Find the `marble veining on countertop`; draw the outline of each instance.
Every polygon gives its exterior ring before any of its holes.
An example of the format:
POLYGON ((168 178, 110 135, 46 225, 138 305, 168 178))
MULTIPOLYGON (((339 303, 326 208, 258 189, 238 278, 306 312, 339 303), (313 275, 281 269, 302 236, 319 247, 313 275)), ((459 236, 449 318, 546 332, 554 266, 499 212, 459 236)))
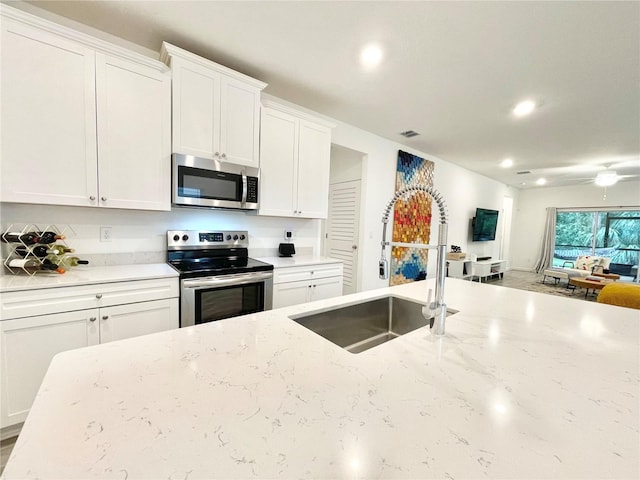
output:
POLYGON ((144 264, 101 266, 81 265, 74 267, 63 274, 51 273, 38 274, 31 276, 20 274, 7 274, 0 276, 0 292, 5 292, 59 287, 63 287, 103 283, 173 277, 179 277, 178 272, 166 263, 144 264))
POLYGON ((295 255, 291 257, 260 257, 256 259, 271 264, 276 268, 317 265, 336 263, 342 263, 341 260, 329 257, 313 255, 295 255))
POLYGON ((447 278, 446 301, 458 313, 448 318, 445 337, 435 337, 425 327, 359 354, 351 354, 291 320, 288 316, 392 293, 402 297, 423 300, 432 280, 336 298, 65 352, 54 358, 5 470, 5 478, 50 478, 293 479, 297 478, 338 479, 510 478, 529 479, 599 478, 636 479, 640 476, 639 360, 640 322, 636 310, 447 278))

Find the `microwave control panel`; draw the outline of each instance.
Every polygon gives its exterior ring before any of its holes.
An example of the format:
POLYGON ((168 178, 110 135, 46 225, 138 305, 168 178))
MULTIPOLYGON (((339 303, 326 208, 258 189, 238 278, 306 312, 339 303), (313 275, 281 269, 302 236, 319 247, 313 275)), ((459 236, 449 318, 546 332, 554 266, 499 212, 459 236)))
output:
POLYGON ((247 196, 246 203, 258 203, 258 177, 247 177, 247 196))

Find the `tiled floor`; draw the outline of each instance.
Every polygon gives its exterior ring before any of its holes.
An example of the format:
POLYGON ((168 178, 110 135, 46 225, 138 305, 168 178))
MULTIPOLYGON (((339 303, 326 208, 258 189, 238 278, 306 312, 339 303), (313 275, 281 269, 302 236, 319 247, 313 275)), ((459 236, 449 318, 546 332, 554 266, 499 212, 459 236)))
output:
POLYGON ((0 474, 2 474, 9 457, 17 439, 17 437, 13 437, 6 440, 0 442, 0 474))

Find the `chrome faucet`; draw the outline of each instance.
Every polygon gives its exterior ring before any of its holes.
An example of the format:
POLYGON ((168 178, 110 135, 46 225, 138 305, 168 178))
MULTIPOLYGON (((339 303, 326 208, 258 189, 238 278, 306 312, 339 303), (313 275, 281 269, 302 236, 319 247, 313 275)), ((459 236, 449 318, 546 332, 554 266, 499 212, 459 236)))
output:
POLYGON ((435 297, 432 301, 432 292, 429 288, 427 304, 422 310, 423 317, 430 321, 430 327, 435 335, 441 336, 445 334, 446 305, 444 301, 444 290, 446 266, 447 232, 448 227, 446 205, 441 195, 431 187, 418 185, 404 188, 396 193, 385 209, 382 218, 383 228, 381 246, 381 257, 379 263, 379 278, 388 279, 388 265, 385 255, 385 249, 387 245, 415 248, 432 249, 437 249, 437 262, 435 297), (440 219, 437 245, 429 245, 413 243, 391 242, 386 242, 386 230, 392 208, 399 199, 408 197, 418 192, 424 192, 431 196, 438 206, 440 219))

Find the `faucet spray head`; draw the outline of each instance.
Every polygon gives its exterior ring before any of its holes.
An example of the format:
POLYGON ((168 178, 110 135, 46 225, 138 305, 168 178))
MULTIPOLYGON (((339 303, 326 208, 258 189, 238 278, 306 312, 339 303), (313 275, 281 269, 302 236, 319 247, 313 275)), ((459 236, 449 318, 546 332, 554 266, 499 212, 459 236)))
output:
POLYGON ((386 259, 387 258, 382 257, 379 262, 379 278, 385 280, 383 279, 388 279, 389 274, 388 269, 388 263, 386 259))

